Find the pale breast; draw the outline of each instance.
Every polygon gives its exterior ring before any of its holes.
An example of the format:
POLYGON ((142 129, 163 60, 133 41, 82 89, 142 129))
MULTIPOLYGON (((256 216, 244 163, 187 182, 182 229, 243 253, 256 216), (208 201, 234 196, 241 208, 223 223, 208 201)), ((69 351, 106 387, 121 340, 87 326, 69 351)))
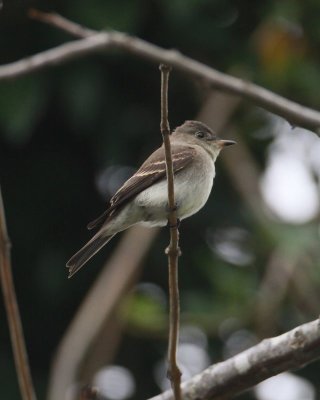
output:
MULTIPOLYGON (((206 151, 202 150, 194 161, 192 166, 188 166, 185 171, 180 171, 175 178, 175 198, 177 206, 177 214, 179 219, 183 219, 194 214, 202 208, 207 201, 211 191, 215 174, 215 169, 213 161, 206 151)), ((167 206, 168 202, 167 187, 167 182, 164 180, 155 184, 142 192, 135 198, 135 202, 140 208, 143 215, 144 224, 150 226, 160 225, 161 226, 166 225, 168 214, 167 206)))
POLYGON ((213 186, 213 181, 215 174, 215 169, 213 161, 209 157, 207 158, 201 159, 201 162, 197 163, 192 170, 192 173, 186 173, 180 177, 184 179, 176 180, 176 199, 178 207, 178 217, 182 219, 192 215, 201 209, 207 201, 213 186))

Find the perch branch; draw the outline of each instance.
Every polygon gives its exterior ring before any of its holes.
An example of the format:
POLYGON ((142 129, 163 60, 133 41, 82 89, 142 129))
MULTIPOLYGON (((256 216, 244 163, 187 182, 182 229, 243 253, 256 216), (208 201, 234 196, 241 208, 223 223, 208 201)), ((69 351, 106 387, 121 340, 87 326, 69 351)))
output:
POLYGON ((0 187, 0 270, 1 282, 5 306, 9 327, 15 362, 22 399, 25 400, 35 400, 36 398, 33 386, 24 339, 22 326, 15 291, 11 268, 11 262, 10 251, 11 245, 7 230, 5 216, 4 206, 0 187))
MULTIPOLYGON (((294 369, 299 369, 317 359, 320 358, 320 321, 316 320, 300 326, 279 336, 263 340, 257 345, 223 362, 218 363, 210 367, 182 384, 182 394, 184 400, 201 400, 228 399, 234 396, 264 380, 282 372, 294 369)), ((166 391, 160 395, 156 396, 148 400, 174 400, 171 391, 166 391)))
POLYGON ((0 66, 0 80, 8 80, 40 70, 46 67, 63 63, 92 53, 117 49, 142 58, 158 64, 162 63, 184 72, 196 78, 205 80, 215 88, 235 94, 252 101, 257 105, 265 108, 283 117, 292 123, 315 131, 320 136, 320 112, 298 104, 266 89, 247 81, 220 72, 206 65, 181 54, 175 50, 167 50, 136 37, 117 31, 101 32, 89 30, 54 14, 38 12, 33 10, 32 17, 51 24, 82 39, 73 41, 42 52, 15 62, 0 66))
POLYGON ((179 243, 179 238, 178 223, 175 199, 174 190, 174 178, 170 138, 170 129, 168 119, 168 81, 171 68, 168 65, 160 64, 161 76, 161 122, 160 126, 164 144, 166 165, 166 171, 168 191, 168 224, 170 228, 170 242, 166 252, 168 256, 169 282, 170 313, 169 324, 168 361, 168 378, 170 379, 174 394, 175 400, 181 400, 181 372, 177 363, 177 351, 179 335, 180 306, 179 301, 178 272, 178 258, 180 254, 179 243))

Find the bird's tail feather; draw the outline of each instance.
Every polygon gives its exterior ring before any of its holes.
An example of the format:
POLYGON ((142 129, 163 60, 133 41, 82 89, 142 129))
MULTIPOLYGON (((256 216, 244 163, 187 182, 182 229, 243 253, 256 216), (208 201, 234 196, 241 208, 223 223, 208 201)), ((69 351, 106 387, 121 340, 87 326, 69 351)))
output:
POLYGON ((73 255, 67 263, 66 266, 69 270, 68 278, 71 278, 88 260, 92 257, 106 244, 111 240, 114 235, 105 236, 99 231, 92 239, 75 254, 73 255))

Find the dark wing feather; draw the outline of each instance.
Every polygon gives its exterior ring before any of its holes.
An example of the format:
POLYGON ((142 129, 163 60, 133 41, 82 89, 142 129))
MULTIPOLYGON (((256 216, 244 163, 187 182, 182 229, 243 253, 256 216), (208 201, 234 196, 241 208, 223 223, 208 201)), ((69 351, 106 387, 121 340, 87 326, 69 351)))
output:
MULTIPOLYGON (((163 146, 153 153, 151 155, 142 165, 136 173, 124 183, 111 199, 109 208, 101 215, 87 225, 88 229, 98 228, 102 226, 108 216, 119 210, 123 206, 131 199, 138 194, 149 187, 154 183, 166 177, 165 153, 163 146)), ((184 168, 194 159, 196 151, 192 147, 180 145, 172 145, 171 149, 172 153, 173 169, 175 174, 184 168)))

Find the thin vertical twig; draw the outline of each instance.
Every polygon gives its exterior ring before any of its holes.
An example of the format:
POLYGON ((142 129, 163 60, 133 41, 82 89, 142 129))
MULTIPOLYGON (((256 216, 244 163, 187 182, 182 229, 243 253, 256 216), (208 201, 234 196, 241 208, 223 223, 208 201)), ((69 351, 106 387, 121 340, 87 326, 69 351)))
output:
POLYGON ((35 392, 33 386, 27 355, 20 316, 15 292, 11 268, 11 263, 10 250, 11 246, 7 230, 3 200, 0 186, 0 270, 1 282, 4 299, 5 307, 7 315, 10 333, 20 390, 23 400, 36 400, 35 392))
POLYGON ((168 65, 160 64, 161 76, 161 125, 160 125, 165 151, 166 169, 168 188, 168 207, 169 211, 168 218, 168 224, 170 228, 170 242, 166 252, 168 256, 169 280, 170 311, 169 326, 168 361, 168 378, 170 379, 174 394, 175 400, 181 400, 181 372, 177 363, 177 352, 179 333, 180 307, 179 297, 178 276, 178 258, 180 254, 179 243, 179 237, 177 213, 174 192, 174 178, 170 138, 170 129, 168 119, 168 81, 171 68, 168 65))

